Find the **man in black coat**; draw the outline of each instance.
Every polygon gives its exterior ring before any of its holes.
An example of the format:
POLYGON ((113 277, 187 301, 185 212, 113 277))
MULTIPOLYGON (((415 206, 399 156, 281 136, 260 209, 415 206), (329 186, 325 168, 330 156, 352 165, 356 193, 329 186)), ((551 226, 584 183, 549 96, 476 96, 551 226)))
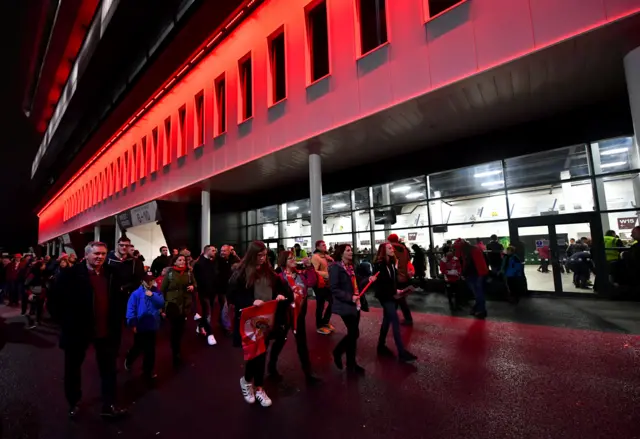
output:
POLYGON ((215 258, 216 248, 210 245, 206 245, 203 250, 202 254, 195 263, 193 267, 193 272, 196 282, 198 290, 198 296, 200 301, 202 314, 201 318, 197 320, 199 329, 203 329, 210 345, 215 345, 215 339, 212 335, 212 329, 208 319, 213 310, 213 306, 215 299, 215 285, 216 265, 215 258))
POLYGON ((59 284, 48 298, 48 307, 52 317, 61 325, 60 346, 65 352, 64 388, 69 407, 69 416, 74 419, 78 412, 78 404, 81 398, 81 367, 90 344, 94 346, 101 379, 102 407, 101 416, 113 418, 124 416, 127 412, 116 407, 116 363, 127 296, 122 290, 113 268, 105 264, 107 249, 106 244, 99 242, 90 242, 85 249, 85 260, 62 272, 59 284))
POLYGON ((151 267, 151 271, 155 277, 159 277, 162 273, 165 267, 170 267, 172 259, 169 255, 168 249, 165 245, 160 248, 160 256, 156 257, 153 261, 151 267))

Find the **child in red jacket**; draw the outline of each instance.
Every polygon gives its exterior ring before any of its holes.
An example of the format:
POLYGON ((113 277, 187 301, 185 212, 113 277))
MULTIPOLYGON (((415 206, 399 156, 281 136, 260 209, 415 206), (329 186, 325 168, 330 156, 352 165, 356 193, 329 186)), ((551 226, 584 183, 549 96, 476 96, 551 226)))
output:
POLYGON ((462 268, 459 259, 454 256, 453 252, 448 252, 440 262, 440 270, 444 277, 446 283, 445 287, 451 311, 461 310, 460 301, 461 303, 461 272, 462 268))

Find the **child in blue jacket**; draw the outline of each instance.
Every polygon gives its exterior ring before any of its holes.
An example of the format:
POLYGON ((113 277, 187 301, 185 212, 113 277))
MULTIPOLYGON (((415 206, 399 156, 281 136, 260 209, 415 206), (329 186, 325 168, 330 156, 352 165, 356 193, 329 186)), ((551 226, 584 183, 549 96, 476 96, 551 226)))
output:
POLYGON ((128 326, 134 331, 134 343, 132 347, 128 352, 126 356, 124 365, 126 370, 130 370, 137 357, 142 353, 143 355, 143 371, 144 377, 151 380, 156 378, 154 371, 156 339, 156 335, 160 325, 160 312, 164 305, 164 300, 163 296, 159 291, 153 274, 149 272, 144 275, 141 286, 131 294, 128 303, 126 317, 128 326))

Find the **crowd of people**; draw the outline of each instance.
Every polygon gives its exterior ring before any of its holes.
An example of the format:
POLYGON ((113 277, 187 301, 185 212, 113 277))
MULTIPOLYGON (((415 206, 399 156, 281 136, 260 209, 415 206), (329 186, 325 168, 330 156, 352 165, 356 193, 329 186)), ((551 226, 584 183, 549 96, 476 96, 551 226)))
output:
MULTIPOLYGON (((377 347, 378 356, 396 357, 385 341, 391 327, 399 362, 412 362, 418 358, 404 347, 400 326, 414 324, 406 298, 413 290, 412 281, 423 277, 432 254, 414 250, 414 256, 395 233, 379 246, 368 268, 355 262, 351 244, 338 245, 331 253, 324 241, 317 241, 311 257, 301 248, 280 249, 276 257, 261 240, 251 243, 243 257, 239 257, 231 245, 224 245, 219 249, 208 244, 195 260, 187 248, 170 250, 164 246, 148 268, 126 235, 120 238, 114 251, 108 252, 105 243, 89 242, 81 260, 75 254, 38 258, 17 254, 12 258, 4 258, 0 281, 1 293, 9 306, 20 306, 30 329, 41 324, 45 307, 60 330, 60 346, 64 352, 64 388, 71 418, 76 417, 81 396, 81 367, 90 346, 94 347, 102 385, 102 417, 120 417, 128 412, 116 405, 116 375, 123 328, 133 331, 133 342, 122 359, 124 368, 130 372, 141 355, 143 377, 151 383, 156 379, 155 366, 157 335, 164 320, 169 327, 169 341, 174 367, 179 368, 183 363, 182 343, 189 318, 195 320, 196 331, 211 347, 217 343, 214 332, 231 337, 235 346, 242 346, 241 316, 244 310, 271 303, 277 306, 272 325, 267 331, 265 351, 246 360, 240 387, 244 401, 268 407, 273 403, 265 391, 265 374, 275 381, 283 379, 278 370, 278 361, 289 335, 293 332, 301 368, 309 384, 317 383, 307 345, 306 318, 310 293, 316 297, 315 327, 318 334, 328 336, 336 332, 331 316, 339 316, 347 331, 333 350, 334 366, 356 376, 366 372, 357 362, 357 348, 361 313, 370 310, 366 292, 370 287, 383 310, 377 347), (219 319, 211 321, 217 303, 219 319), (398 308, 404 317, 401 322, 398 316, 398 308)), ((487 276, 496 271, 503 278, 515 301, 525 287, 523 262, 514 246, 503 248, 494 234, 485 248, 462 239, 445 244, 437 261, 453 307, 458 308, 462 288, 473 293, 472 317, 482 319, 487 316, 484 289, 487 276)), ((586 249, 575 246, 572 257, 586 249)), ((640 227, 633 231, 640 238, 640 227)))

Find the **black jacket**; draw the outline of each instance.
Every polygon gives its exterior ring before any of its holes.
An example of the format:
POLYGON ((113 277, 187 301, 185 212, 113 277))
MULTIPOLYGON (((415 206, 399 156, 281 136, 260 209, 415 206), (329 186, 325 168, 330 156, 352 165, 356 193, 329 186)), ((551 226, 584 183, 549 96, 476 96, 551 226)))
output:
POLYGON ((375 297, 382 303, 394 301, 394 297, 397 293, 397 273, 395 265, 382 262, 375 263, 375 271, 379 273, 376 281, 374 285, 375 289, 375 297))
POLYGON ((171 266, 171 257, 169 256, 160 255, 154 259, 150 268, 153 275, 157 277, 161 275, 164 268, 171 266))
POLYGON ((128 257, 125 259, 120 259, 116 256, 114 250, 108 253, 106 265, 113 268, 113 273, 118 277, 117 282, 126 293, 130 294, 140 286, 143 277, 145 273, 143 262, 138 259, 128 257))
MULTIPOLYGON (((356 315, 358 311, 357 306, 352 299, 354 292, 353 285, 350 276, 340 264, 336 263, 329 266, 330 287, 334 300, 332 307, 332 313, 342 316, 356 315)), ((359 291, 361 291, 368 284, 368 279, 356 275, 359 291)), ((366 297, 361 297, 361 305, 366 301, 366 297)))
POLYGON ((193 272, 198 288, 199 293, 210 295, 214 294, 216 285, 215 283, 217 266, 216 261, 207 258, 201 255, 193 267, 193 272))
POLYGON ((220 294, 224 294, 227 292, 229 283, 233 270, 233 266, 241 260, 235 255, 231 255, 226 259, 220 256, 215 259, 216 267, 216 278, 215 282, 216 286, 216 293, 220 294))
MULTIPOLYGON (((48 308, 52 316, 61 326, 60 347, 64 349, 75 346, 82 347, 90 343, 95 335, 94 300, 94 293, 89 276, 89 271, 85 263, 81 263, 61 271, 59 280, 48 296, 48 308)), ((109 327, 109 338, 115 343, 119 343, 127 301, 127 294, 121 290, 114 267, 105 264, 103 268, 103 275, 107 277, 108 283, 109 305, 108 323, 109 327)))

